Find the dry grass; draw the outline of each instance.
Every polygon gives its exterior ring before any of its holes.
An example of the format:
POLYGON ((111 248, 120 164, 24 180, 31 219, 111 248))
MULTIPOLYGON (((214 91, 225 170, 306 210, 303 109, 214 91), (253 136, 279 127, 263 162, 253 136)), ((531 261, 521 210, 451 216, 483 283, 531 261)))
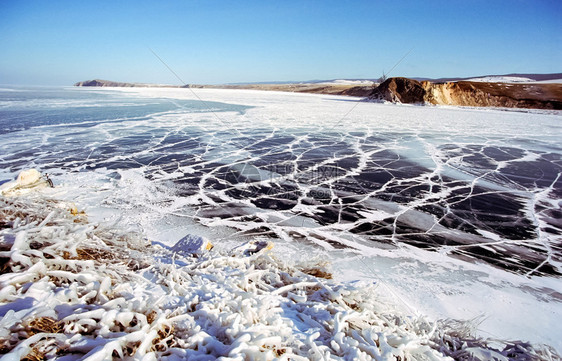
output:
POLYGON ((174 326, 163 325, 161 329, 157 331, 158 336, 153 340, 152 344, 151 351, 163 352, 172 347, 177 343, 174 340, 174 326))
POLYGON ((148 314, 146 315, 148 324, 152 324, 156 318, 157 316, 157 312, 153 310, 148 314))
POLYGON ((86 248, 80 248, 76 250, 78 255, 77 260, 99 260, 103 259, 106 260, 110 260, 115 259, 115 254, 107 250, 100 249, 86 248))
MULTIPOLYGON (((25 332, 27 338, 28 338, 36 334, 45 333, 63 333, 63 325, 58 321, 50 317, 38 317, 24 322, 21 326, 25 332)), ((38 361, 47 359, 46 355, 49 350, 52 350, 52 339, 48 340, 42 340, 34 344, 33 348, 20 360, 24 361, 38 361)), ((19 341, 15 342, 14 340, 0 340, 0 354, 5 354, 13 350, 19 341)))
POLYGON ((38 317, 40 318, 35 318, 30 321, 24 323, 24 328, 28 335, 28 337, 38 333, 60 333, 63 331, 63 327, 60 322, 50 317, 38 317))
POLYGON ((324 270, 320 268, 308 268, 306 269, 302 269, 301 271, 306 274, 319 278, 329 279, 333 279, 333 275, 331 273, 324 270))
POLYGON ((5 339, 1 339, 0 342, 0 355, 3 354, 5 354, 9 352, 13 349, 13 347, 10 342, 10 341, 5 339))
POLYGON ((112 260, 116 258, 114 253, 107 250, 100 249, 86 248, 77 248, 76 250, 77 256, 72 256, 69 251, 64 251, 62 255, 64 259, 71 260, 112 260))
POLYGON ((42 361, 47 359, 45 353, 37 348, 35 346, 30 352, 21 359, 21 361, 42 361))
POLYGON ((6 273, 10 273, 11 271, 10 262, 10 258, 1 257, 0 260, 0 275, 6 273))
POLYGON ((279 357, 286 353, 286 349, 280 348, 279 349, 274 346, 264 345, 262 345, 261 348, 267 350, 271 350, 277 358, 278 357, 279 357))

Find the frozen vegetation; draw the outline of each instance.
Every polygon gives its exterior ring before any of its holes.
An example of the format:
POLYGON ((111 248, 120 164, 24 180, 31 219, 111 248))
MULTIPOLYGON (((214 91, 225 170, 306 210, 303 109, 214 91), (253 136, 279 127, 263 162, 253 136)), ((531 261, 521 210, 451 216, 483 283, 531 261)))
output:
POLYGON ((171 248, 149 244, 141 235, 89 222, 86 215, 73 204, 46 197, 33 187, 46 185, 39 179, 1 198, 0 350, 4 355, 1 361, 50 359, 67 360, 105 360, 113 358, 143 360, 275 360, 441 360, 448 359, 513 360, 558 359, 552 349, 521 343, 492 342, 493 347, 471 336, 469 323, 436 322, 422 316, 405 313, 389 302, 376 283, 335 282, 322 266, 311 264, 294 265, 280 259, 267 240, 254 240, 232 250, 212 249, 209 242, 196 237, 188 237, 171 248))

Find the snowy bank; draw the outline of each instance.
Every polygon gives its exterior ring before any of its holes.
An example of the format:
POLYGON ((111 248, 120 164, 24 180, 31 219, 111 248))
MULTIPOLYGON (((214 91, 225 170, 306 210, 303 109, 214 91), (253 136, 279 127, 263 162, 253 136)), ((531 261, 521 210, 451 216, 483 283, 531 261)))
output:
POLYGON ((75 205, 48 198, 33 192, 23 196, 0 198, 0 348, 1 360, 40 359, 77 360, 102 360, 116 358, 136 360, 215 360, 440 360, 444 359, 553 360, 560 358, 547 346, 536 347, 522 343, 493 342, 494 348, 484 341, 472 338, 467 324, 452 322, 439 322, 406 313, 387 301, 377 284, 353 282, 341 283, 330 280, 329 273, 312 265, 296 267, 280 260, 274 250, 248 251, 211 249, 206 242, 202 251, 192 255, 180 243, 171 249, 151 244, 140 234, 125 232, 89 222, 86 215, 76 211, 75 205))

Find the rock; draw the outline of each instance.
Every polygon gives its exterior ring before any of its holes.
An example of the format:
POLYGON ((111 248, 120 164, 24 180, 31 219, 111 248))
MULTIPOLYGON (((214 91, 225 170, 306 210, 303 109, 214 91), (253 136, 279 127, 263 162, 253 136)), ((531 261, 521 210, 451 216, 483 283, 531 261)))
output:
POLYGON ((407 104, 425 103, 425 99, 426 91, 423 87, 421 82, 411 79, 400 77, 393 78, 390 78, 385 81, 375 88, 370 98, 398 103, 409 103, 407 104))

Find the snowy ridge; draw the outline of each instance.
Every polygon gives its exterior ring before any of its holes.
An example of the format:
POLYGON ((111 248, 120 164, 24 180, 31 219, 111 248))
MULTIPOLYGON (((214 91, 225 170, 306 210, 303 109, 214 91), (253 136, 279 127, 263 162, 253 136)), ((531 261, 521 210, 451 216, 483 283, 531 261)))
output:
POLYGON ((185 257, 161 246, 149 246, 142 235, 90 223, 73 205, 33 194, 23 198, 0 198, 1 219, 0 236, 0 352, 4 354, 1 361, 22 359, 103 360, 115 358, 135 360, 215 360, 438 360, 454 358, 507 360, 512 359, 560 359, 553 351, 546 347, 535 348, 523 343, 502 343, 502 352, 488 347, 484 341, 471 339, 466 324, 442 323, 405 313, 386 301, 383 293, 372 283, 340 283, 312 275, 329 276, 310 265, 305 269, 291 266, 277 259, 275 253, 260 252, 244 257, 235 256, 225 250, 211 251, 199 257, 185 257))
POLYGON ((337 80, 328 81, 324 81, 317 84, 342 85, 347 85, 366 86, 372 86, 376 83, 375 82, 371 80, 355 80, 339 79, 335 79, 337 80))
POLYGON ((535 80, 528 78, 524 77, 510 76, 485 76, 487 77, 482 77, 467 79, 467 81, 480 82, 505 83, 520 83, 535 82, 535 80))

